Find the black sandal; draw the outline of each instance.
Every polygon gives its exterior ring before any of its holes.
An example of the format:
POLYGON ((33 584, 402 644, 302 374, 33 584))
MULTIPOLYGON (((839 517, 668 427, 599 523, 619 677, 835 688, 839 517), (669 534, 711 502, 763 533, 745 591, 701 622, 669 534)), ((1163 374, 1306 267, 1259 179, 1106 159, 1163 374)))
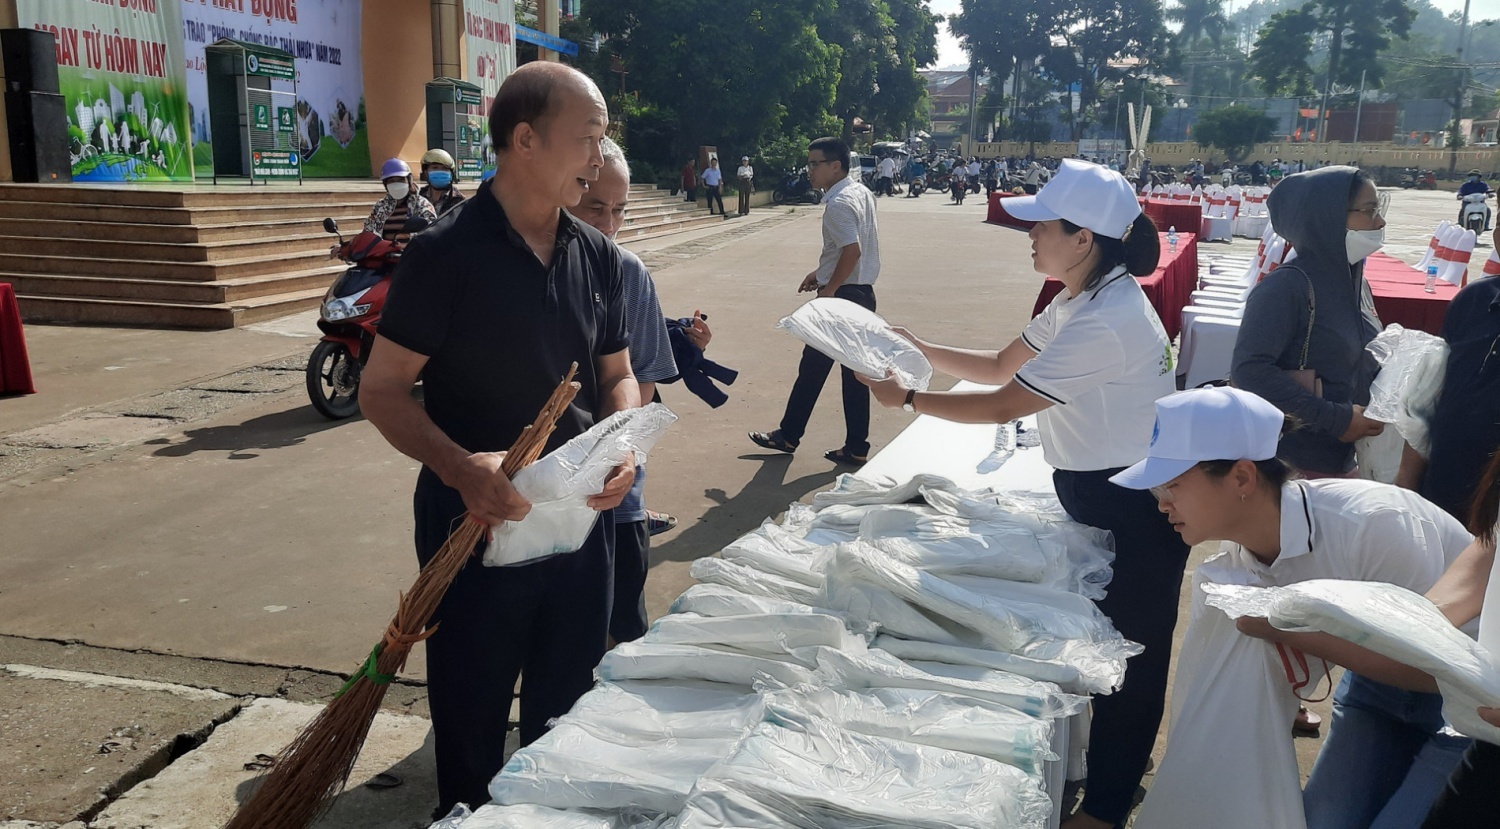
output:
POLYGON ((795 452, 797 445, 791 443, 784 438, 779 429, 768 433, 754 432, 749 433, 748 436, 756 445, 766 449, 791 454, 795 452))
POLYGON ((851 466, 858 467, 862 466, 868 462, 868 456, 863 457, 855 455, 849 452, 844 448, 834 450, 830 450, 824 454, 824 458, 835 463, 851 466))

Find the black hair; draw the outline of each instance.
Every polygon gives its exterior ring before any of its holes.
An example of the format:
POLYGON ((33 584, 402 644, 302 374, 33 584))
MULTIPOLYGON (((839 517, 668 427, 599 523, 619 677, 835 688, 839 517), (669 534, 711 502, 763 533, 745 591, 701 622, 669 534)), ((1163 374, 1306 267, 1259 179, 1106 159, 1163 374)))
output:
MULTIPOLYGON (((1120 265, 1124 265, 1131 275, 1142 276, 1153 273, 1160 260, 1160 242, 1156 225, 1146 213, 1140 213, 1121 239, 1104 236, 1098 233, 1093 234, 1095 248, 1099 254, 1093 270, 1083 284, 1083 290, 1091 290, 1096 287, 1105 275, 1120 265)), ((1080 232, 1081 227, 1065 219, 1060 219, 1061 228, 1070 236, 1080 232)))
MULTIPOLYGON (((1274 457, 1268 460, 1252 461, 1261 480, 1274 490, 1278 490, 1287 482, 1298 476, 1296 470, 1285 461, 1274 457)), ((1198 466, 1208 475, 1215 478, 1222 478, 1228 475, 1239 462, 1238 460, 1213 460, 1200 462, 1198 466)))
POLYGON ((1370 175, 1362 170, 1357 170, 1351 181, 1348 197, 1348 201, 1351 205, 1366 185, 1375 187, 1375 181, 1370 175))
POLYGON ((823 137, 812 141, 808 147, 809 152, 816 151, 821 152, 826 160, 838 160, 843 171, 847 173, 851 166, 851 151, 847 143, 840 138, 834 137, 823 137))

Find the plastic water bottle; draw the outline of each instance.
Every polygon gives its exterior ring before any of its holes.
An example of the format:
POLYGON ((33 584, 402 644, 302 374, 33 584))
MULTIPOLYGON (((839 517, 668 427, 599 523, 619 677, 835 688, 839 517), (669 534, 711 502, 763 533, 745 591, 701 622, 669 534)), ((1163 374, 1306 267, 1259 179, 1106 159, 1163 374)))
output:
POLYGON ((1170 226, 1168 232, 1167 237, 1169 252, 1175 253, 1177 249, 1178 239, 1177 232, 1174 226, 1170 226))
POLYGON ((1435 286, 1438 274, 1438 267, 1435 265, 1429 265, 1427 269, 1425 281, 1423 290, 1427 293, 1435 293, 1435 286))

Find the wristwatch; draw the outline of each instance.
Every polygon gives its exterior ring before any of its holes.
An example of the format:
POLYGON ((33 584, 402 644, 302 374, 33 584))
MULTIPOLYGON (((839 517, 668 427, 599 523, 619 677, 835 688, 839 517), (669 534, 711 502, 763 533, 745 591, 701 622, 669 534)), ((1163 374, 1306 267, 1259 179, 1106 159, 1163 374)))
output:
POLYGON ((906 396, 902 405, 902 409, 907 412, 911 413, 915 413, 914 404, 914 396, 916 392, 915 388, 907 391, 906 396))

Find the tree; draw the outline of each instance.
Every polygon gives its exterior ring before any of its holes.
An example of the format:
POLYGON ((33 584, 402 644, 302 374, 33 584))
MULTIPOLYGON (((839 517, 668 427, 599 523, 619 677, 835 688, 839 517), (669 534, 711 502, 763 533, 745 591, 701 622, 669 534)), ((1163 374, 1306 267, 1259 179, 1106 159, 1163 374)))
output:
POLYGON ((1273 135, 1275 121, 1260 111, 1244 105, 1235 104, 1210 110, 1199 115, 1193 139, 1201 146, 1207 147, 1211 146, 1223 151, 1230 162, 1239 162, 1249 155, 1255 144, 1269 140, 1273 135))
MULTIPOLYGON (((992 87, 999 88, 1003 97, 1006 87, 1021 84, 1019 69, 1023 62, 1042 56, 1049 47, 1048 34, 1051 16, 1058 0, 1007 0, 1001 3, 990 0, 961 0, 960 12, 949 18, 950 31, 960 39, 977 74, 989 73, 992 87)), ((1003 103, 1003 99, 991 103, 997 105, 1003 103)), ((1014 106, 1019 107, 1019 102, 1011 101, 1014 106)))
MULTIPOLYGON (((1078 112, 1084 117, 1095 109, 1101 86, 1111 86, 1125 74, 1113 65, 1122 58, 1148 59, 1165 51, 1168 37, 1159 0, 1070 0, 1058 6, 1051 21, 1050 41, 1054 44, 1043 61, 1047 71, 1064 83, 1078 85, 1078 112)), ((1073 141, 1082 138, 1084 118, 1073 119, 1073 141)))
POLYGON ((843 123, 842 135, 850 139, 856 116, 875 125, 876 131, 887 136, 896 135, 915 118, 926 89, 918 70, 936 60, 936 16, 927 8, 926 0, 845 0, 823 4, 817 23, 818 37, 835 48, 839 57, 838 81, 833 112, 843 123))
POLYGON ((1224 11, 1224 0, 1178 0, 1177 4, 1166 11, 1165 17, 1168 21, 1180 24, 1177 41, 1180 48, 1190 47, 1202 39, 1206 38, 1216 45, 1220 43, 1224 34, 1229 30, 1230 25, 1224 11))
POLYGON ((1328 57, 1323 86, 1325 97, 1335 86, 1358 87, 1363 74, 1366 87, 1380 88, 1385 68, 1379 60, 1380 54, 1390 46, 1392 37, 1406 39, 1416 13, 1402 0, 1311 0, 1303 6, 1273 15, 1259 33, 1251 56, 1252 70, 1271 94, 1286 93, 1303 96, 1311 94, 1314 71, 1309 63, 1315 39, 1327 39, 1328 57))

